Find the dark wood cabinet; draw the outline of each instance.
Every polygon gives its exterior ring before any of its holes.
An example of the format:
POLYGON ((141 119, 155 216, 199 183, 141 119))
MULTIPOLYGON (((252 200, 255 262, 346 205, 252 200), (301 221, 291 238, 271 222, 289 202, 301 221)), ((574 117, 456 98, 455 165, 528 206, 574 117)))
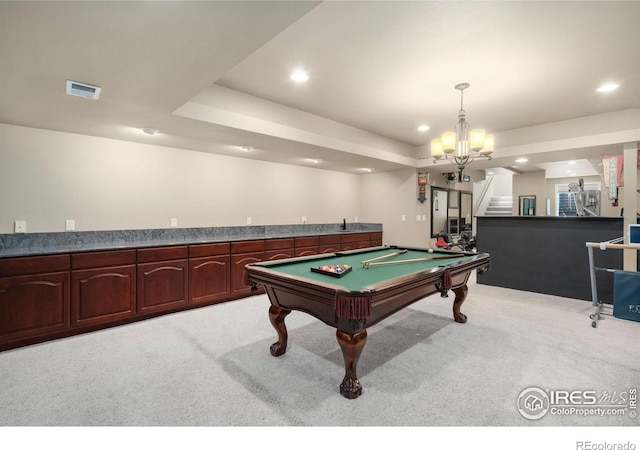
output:
POLYGON ((245 266, 250 263, 323 253, 334 253, 342 250, 382 244, 382 233, 341 233, 337 234, 199 244, 94 251, 49 255, 0 258, 0 351, 107 327, 145 319, 156 315, 235 299, 265 292, 262 288, 253 292, 246 283, 245 266))
POLYGON ((113 251, 72 254, 72 271, 71 320, 72 326, 84 326, 108 323, 132 317, 136 314, 136 250, 113 251))
POLYGON ((308 256, 318 254, 319 250, 319 236, 307 236, 303 237, 295 237, 295 256, 297 257, 308 256))
POLYGON ((257 291, 252 292, 246 280, 245 267, 248 264, 263 261, 265 258, 265 240, 257 240, 253 241, 231 242, 231 296, 241 296, 262 293, 265 291, 261 288, 257 291))
POLYGON ((145 249, 138 249, 137 257, 138 261, 137 270, 137 314, 145 314, 177 309, 188 304, 188 246, 174 246, 145 249))
POLYGON ((353 250, 357 249, 370 247, 370 237, 369 233, 354 233, 352 234, 345 234, 341 236, 342 250, 353 250))
POLYGON ((48 256, 23 257, 0 259, 0 349, 6 349, 8 343, 65 331, 70 328, 69 305, 69 274, 70 260, 69 255, 52 255, 48 256))
POLYGON ((291 258, 295 256, 295 240, 292 238, 276 238, 265 240, 265 260, 277 260, 282 259, 291 258))
POLYGON ((189 247, 189 304, 207 303, 223 301, 229 298, 231 292, 230 283, 231 276, 230 261, 230 243, 222 243, 218 244, 204 244, 189 247))
POLYGON ((323 235, 319 237, 319 242, 318 253, 334 253, 338 252, 342 250, 341 245, 341 235, 323 235))

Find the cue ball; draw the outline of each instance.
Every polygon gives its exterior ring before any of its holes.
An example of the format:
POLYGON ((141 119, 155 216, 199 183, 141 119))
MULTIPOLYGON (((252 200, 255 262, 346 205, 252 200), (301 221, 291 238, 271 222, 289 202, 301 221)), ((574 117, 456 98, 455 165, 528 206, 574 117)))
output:
POLYGON ((433 253, 433 249, 428 249, 428 253, 433 253))

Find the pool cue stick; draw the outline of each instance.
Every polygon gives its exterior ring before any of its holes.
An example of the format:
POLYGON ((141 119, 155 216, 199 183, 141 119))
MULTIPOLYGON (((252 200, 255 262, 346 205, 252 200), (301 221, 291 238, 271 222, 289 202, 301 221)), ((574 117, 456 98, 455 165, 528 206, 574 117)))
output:
POLYGON ((395 261, 377 262, 367 264, 366 267, 377 265, 397 264, 406 263, 425 261, 435 260, 440 259, 448 259, 461 256, 465 256, 462 254, 452 254, 454 255, 440 256, 424 258, 419 258, 404 260, 395 261))
POLYGON ((402 254, 407 252, 406 248, 405 250, 397 251, 392 253, 367 260, 365 260, 361 262, 363 265, 367 265, 372 261, 388 258, 402 254))

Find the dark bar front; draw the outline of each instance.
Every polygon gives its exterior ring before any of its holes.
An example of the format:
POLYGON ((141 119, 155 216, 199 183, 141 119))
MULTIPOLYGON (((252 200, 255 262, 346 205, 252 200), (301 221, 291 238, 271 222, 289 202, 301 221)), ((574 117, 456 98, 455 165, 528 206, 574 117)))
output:
MULTIPOLYGON (((482 284, 592 301, 588 255, 586 242, 600 242, 623 237, 623 219, 615 217, 517 217, 477 217, 477 251, 491 254, 491 269, 478 277, 478 283, 482 284)), ((623 252, 619 250, 605 250, 594 249, 595 267, 623 269, 623 252)), ((612 303, 613 295, 613 278, 611 273, 598 271, 596 275, 598 299, 606 303, 612 303)))

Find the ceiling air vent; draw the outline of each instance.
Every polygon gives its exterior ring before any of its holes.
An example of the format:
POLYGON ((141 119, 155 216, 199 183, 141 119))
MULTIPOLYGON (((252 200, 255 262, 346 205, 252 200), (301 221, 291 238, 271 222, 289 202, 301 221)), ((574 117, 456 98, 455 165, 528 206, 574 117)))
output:
POLYGON ((71 95, 78 96, 90 99, 98 99, 100 94, 101 88, 97 86, 93 86, 85 83, 75 82, 77 81, 66 80, 66 94, 71 95))

